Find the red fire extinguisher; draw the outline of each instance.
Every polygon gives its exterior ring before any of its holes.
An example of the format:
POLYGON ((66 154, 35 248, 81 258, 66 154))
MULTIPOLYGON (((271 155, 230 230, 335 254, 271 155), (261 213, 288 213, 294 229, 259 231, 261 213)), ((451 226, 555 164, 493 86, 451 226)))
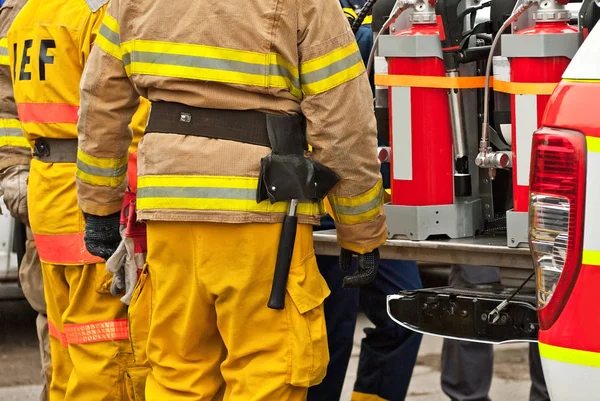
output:
MULTIPOLYGON (((393 205, 412 206, 450 205, 454 203, 454 178, 452 129, 447 90, 442 88, 427 88, 415 86, 392 87, 389 98, 391 134, 390 141, 392 149, 391 165, 392 175, 391 188, 393 205)), ((441 49, 438 44, 439 54, 428 53, 416 54, 412 57, 388 57, 388 74, 418 77, 445 77, 446 75, 441 49)), ((433 7, 426 5, 424 12, 415 11, 411 17, 412 27, 396 32, 393 36, 410 37, 435 37, 435 41, 439 44, 439 32, 433 7)))
POLYGON ((577 29, 568 24, 570 13, 558 2, 550 2, 550 8, 537 10, 534 16, 536 21, 535 26, 517 32, 507 43, 503 43, 503 54, 510 59, 510 84, 522 84, 520 93, 511 95, 511 110, 513 166, 514 211, 527 213, 529 204, 529 176, 532 133, 540 127, 545 109, 552 90, 536 90, 535 83, 557 84, 577 49, 577 29), (572 35, 573 41, 558 40, 560 35, 572 35), (528 89, 526 83, 531 84, 528 89))

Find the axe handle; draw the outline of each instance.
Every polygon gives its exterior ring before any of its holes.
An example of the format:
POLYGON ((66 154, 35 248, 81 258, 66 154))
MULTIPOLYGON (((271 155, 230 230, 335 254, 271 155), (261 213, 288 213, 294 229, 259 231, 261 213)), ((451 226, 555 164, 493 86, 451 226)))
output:
POLYGON ((292 214, 285 215, 279 245, 274 275, 270 297, 268 303, 269 309, 283 310, 285 306, 285 297, 287 284, 296 235, 298 219, 295 213, 295 206, 292 214))

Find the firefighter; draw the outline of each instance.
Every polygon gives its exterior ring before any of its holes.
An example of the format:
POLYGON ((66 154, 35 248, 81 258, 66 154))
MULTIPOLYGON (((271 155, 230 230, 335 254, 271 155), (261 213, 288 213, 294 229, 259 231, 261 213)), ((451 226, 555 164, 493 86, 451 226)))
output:
MULTIPOLYGON (((358 401, 371 399, 376 396, 378 400, 405 400, 415 364, 422 336, 396 324, 387 316, 386 303, 387 295, 406 290, 422 288, 418 268, 416 262, 384 260, 380 263, 378 275, 373 283, 360 289, 342 289, 343 276, 337 267, 339 261, 337 257, 318 255, 317 260, 320 271, 325 278, 332 292, 330 296, 325 302, 325 311, 331 359, 328 368, 327 375, 322 383, 309 389, 308 401, 331 401, 340 399, 349 361, 354 343, 354 332, 360 307, 375 327, 366 330, 366 336, 362 342, 358 368, 352 400, 358 401)), ((371 22, 372 18, 369 14, 355 34, 365 65, 373 44, 371 22)), ((364 6, 365 0, 339 0, 345 14, 351 23, 356 19, 360 9, 364 6)), ((334 228, 330 218, 324 218, 321 226, 322 230, 334 228)), ((389 189, 389 172, 382 169, 384 184, 389 189)))
MULTIPOLYGON (((132 362, 125 305, 110 294, 111 274, 107 271, 102 259, 87 252, 84 243, 84 216, 77 204, 75 178, 77 161, 81 165, 77 175, 102 174, 105 165, 87 154, 77 155, 77 125, 79 104, 79 82, 101 23, 106 7, 105 0, 30 0, 18 15, 8 33, 8 46, 17 108, 24 135, 34 148, 28 187, 29 219, 41 261, 45 288, 53 370, 49 393, 49 401, 125 399, 125 375, 132 362)), ((141 134, 144 110, 139 109, 136 131, 141 134)), ((118 178, 104 175, 101 182, 113 181, 118 178)))
MULTIPOLYGON (((82 110, 78 126, 80 152, 120 171, 132 135, 126 125, 142 94, 152 102, 152 110, 138 156, 137 218, 146 222, 148 233, 147 264, 141 280, 151 284, 151 314, 147 353, 152 368, 146 386, 147 400, 213 400, 225 398, 231 401, 305 400, 308 386, 321 382, 329 359, 322 302, 330 292, 317 267, 314 254, 311 224, 318 224, 323 211, 321 202, 301 200, 294 214, 293 206, 303 193, 311 200, 320 189, 319 180, 334 171, 340 179, 328 196, 335 214, 344 269, 357 254, 362 272, 349 280, 353 285, 371 278, 378 265, 378 249, 388 235, 383 208, 382 186, 376 154, 376 126, 368 81, 354 37, 336 0, 309 0, 203 2, 136 0, 111 0, 96 48, 92 51, 81 88, 82 110), (298 222, 283 310, 267 308, 284 217, 296 215, 298 222), (309 158, 303 156, 308 143, 313 148, 309 158)), ((77 177, 79 204, 88 215, 86 231, 94 233, 102 226, 105 235, 87 241, 88 250, 110 253, 115 249, 116 215, 123 199, 124 179, 94 185, 92 177, 77 177)), ((147 291, 145 284, 139 284, 141 296, 147 291)))
POLYGON ((25 4, 27 0, 10 0, 0 2, 0 52, 0 105, 0 186, 4 196, 4 201, 12 216, 25 225, 26 233, 25 253, 19 268, 19 278, 24 295, 32 307, 38 314, 36 321, 40 349, 43 385, 40 400, 44 401, 48 399, 48 389, 51 377, 51 366, 47 316, 41 267, 28 219, 27 200, 27 180, 31 158, 31 147, 21 130, 13 95, 6 39, 7 32, 14 19, 25 4))

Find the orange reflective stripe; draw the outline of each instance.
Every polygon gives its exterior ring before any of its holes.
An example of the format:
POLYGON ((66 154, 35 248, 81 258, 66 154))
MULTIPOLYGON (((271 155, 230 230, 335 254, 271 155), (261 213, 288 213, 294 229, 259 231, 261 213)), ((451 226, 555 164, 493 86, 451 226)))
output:
POLYGON ((59 123, 78 123, 78 116, 79 106, 70 105, 68 104, 46 103, 18 103, 17 105, 19 118, 22 123, 38 123, 42 124, 59 123))
MULTIPOLYGON (((409 87, 434 88, 443 89, 460 89, 485 88, 485 77, 480 76, 472 77, 456 77, 434 76, 399 75, 375 74, 375 84, 381 86, 395 87, 393 86, 409 87)), ((490 78, 490 87, 493 83, 493 78, 490 78)))
POLYGON ((98 263, 105 262, 101 258, 91 255, 86 249, 84 241, 84 233, 64 234, 59 234, 47 235, 34 233, 35 242, 38 250, 39 256, 42 261, 47 263, 64 264, 75 264, 98 263))
POLYGON ((129 338, 129 328, 127 318, 122 319, 111 320, 80 324, 65 324, 64 326, 67 340, 69 344, 84 344, 120 340, 125 340, 129 338))
POLYGON ((559 83, 530 83, 516 82, 502 81, 495 79, 494 82, 494 91, 512 94, 523 94, 546 95, 551 95, 558 84, 559 83))
POLYGON ((48 325, 49 335, 54 338, 59 340, 64 347, 67 347, 68 345, 66 334, 61 332, 52 321, 48 321, 48 325))

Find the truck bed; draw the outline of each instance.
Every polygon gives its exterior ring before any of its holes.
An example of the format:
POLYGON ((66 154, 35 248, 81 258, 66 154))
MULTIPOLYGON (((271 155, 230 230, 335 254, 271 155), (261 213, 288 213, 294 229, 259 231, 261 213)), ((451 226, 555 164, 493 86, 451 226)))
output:
MULTIPOLYGON (((481 235, 470 238, 460 239, 442 239, 419 241, 414 241, 406 239, 390 239, 380 249, 382 259, 401 260, 414 260, 420 262, 452 264, 482 265, 503 267, 513 269, 525 269, 531 272, 532 264, 530 251, 528 247, 511 248, 507 246, 506 235, 481 235)), ((314 245, 317 254, 326 255, 339 255, 339 250, 334 229, 314 232, 314 245)))

